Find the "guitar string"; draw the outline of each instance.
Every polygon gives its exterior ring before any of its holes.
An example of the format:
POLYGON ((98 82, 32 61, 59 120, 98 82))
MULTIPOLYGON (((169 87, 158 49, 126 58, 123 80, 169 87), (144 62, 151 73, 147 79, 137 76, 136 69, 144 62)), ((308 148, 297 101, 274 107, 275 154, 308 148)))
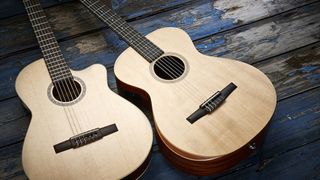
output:
MULTIPOLYGON (((63 63, 66 65, 69 71, 68 70, 69 78, 68 75, 67 75, 63 77, 63 81, 65 84, 68 90, 69 91, 65 91, 70 93, 72 100, 70 101, 76 101, 77 98, 81 96, 81 92, 79 92, 78 88, 77 88, 75 80, 72 74, 70 69, 65 61, 63 63), (71 88, 71 92, 70 90, 71 88)), ((77 114, 83 114, 79 116, 84 118, 83 119, 83 121, 82 118, 77 118, 82 121, 83 126, 85 122, 87 125, 87 127, 92 127, 91 121, 90 121, 86 111, 84 109, 82 105, 78 103, 76 103, 72 105, 76 107, 73 109, 77 110, 76 106, 79 106, 80 109, 82 109, 82 112, 81 110, 76 113, 77 114)), ((79 126, 81 132, 82 132, 81 127, 81 126, 80 122, 78 122, 78 126, 79 126)), ((80 85, 81 88, 81 84, 82 83, 79 83, 80 85)), ((84 87, 82 87, 82 88, 86 88, 84 87)), ((58 44, 57 46, 59 47, 58 44)), ((63 56, 62 57, 63 59, 63 56)), ((63 76, 63 73, 62 74, 63 76)))
MULTIPOLYGON (((159 62, 160 67, 159 65, 158 67, 170 77, 174 79, 175 78, 180 77, 173 74, 175 73, 171 71, 168 71, 168 68, 166 68, 165 64, 168 64, 166 63, 159 62)), ((96 2, 100 2, 98 1, 97 1, 94 3, 93 4, 91 0, 91 4, 86 4, 89 3, 85 0, 82 0, 88 8, 95 7, 97 11, 104 15, 112 11, 109 9, 106 11, 101 11, 102 8, 96 6, 96 2)), ((196 100, 198 97, 199 96, 195 96, 195 93, 189 90, 188 85, 184 83, 182 83, 183 86, 187 93, 188 94, 192 96, 197 97, 196 100)), ((114 24, 119 26, 118 21, 122 19, 119 18, 117 21, 109 22, 109 24, 114 24)), ((108 19, 105 19, 102 15, 103 20, 108 21, 108 19)), ((147 54, 146 56, 150 59, 152 59, 147 54)), ((154 54, 150 54, 152 55, 156 54, 155 53, 156 52, 151 52, 154 54)), ((140 41, 136 42, 140 45, 143 45, 138 42, 140 41)), ((116 15, 114 14, 110 16, 112 17, 116 15)), ((129 39, 124 33, 123 36, 127 37, 129 39)), ((162 57, 165 59, 166 59, 166 57, 162 57)), ((152 48, 151 51, 154 51, 152 48)), ((173 59, 169 59, 169 60, 173 60, 174 61, 173 59)), ((199 92, 199 90, 195 91, 198 92, 199 92)), ((126 29, 128 30, 127 27, 126 29)), ((104 6, 103 4, 102 6, 104 6)), ((200 97, 202 97, 201 95, 200 97)))
MULTIPOLYGON (((182 66, 178 63, 170 56, 163 56, 158 59, 159 65, 155 63, 155 66, 157 66, 168 75, 173 79, 176 79, 183 75, 182 73, 181 74, 181 76, 178 71, 179 71, 179 68, 174 67, 172 61, 176 66, 180 66, 180 68, 181 72, 185 72, 184 71, 182 66), (163 59, 169 61, 162 61, 163 59), (171 73, 171 77, 170 75, 171 73)), ((204 98, 206 97, 202 97, 202 95, 197 95, 193 92, 199 92, 201 91, 192 84, 194 83, 189 83, 188 85, 188 81, 184 81, 182 84, 182 85, 186 90, 187 88, 188 93, 195 96, 197 100, 198 96, 204 98), (191 89, 189 89, 190 86, 191 89), (194 90, 192 90, 193 87, 194 90)), ((144 45, 140 43, 142 43, 148 44, 150 46, 156 46, 152 44, 151 41, 146 38, 142 38, 142 42, 137 41, 137 43, 140 45, 144 45)), ((157 56, 157 52, 153 49, 150 50, 152 54, 157 56)), ((133 32, 133 36, 137 37, 137 38, 139 41, 139 37, 134 33, 133 32)), ((186 71, 186 66, 185 69, 186 71)))
MULTIPOLYGON (((67 97, 71 97, 71 99, 68 99, 69 102, 76 101, 77 97, 78 99, 81 95, 77 87, 74 79, 68 66, 65 61, 62 62, 62 66, 67 67, 67 70, 65 69, 63 69, 69 73, 64 76, 64 74, 62 71, 62 80, 59 80, 62 82, 62 86, 65 93, 68 94, 67 97)), ((75 116, 76 116, 77 123, 81 133, 83 131, 81 127, 81 123, 78 121, 82 121, 82 124, 86 123, 88 127, 91 127, 91 123, 87 114, 85 110, 79 111, 76 110, 79 109, 75 107, 78 106, 79 106, 80 109, 83 109, 81 105, 82 104, 77 103, 73 104, 74 108, 70 107, 75 110, 73 111, 75 116), (81 118, 77 117, 77 114, 83 114, 79 116, 83 118, 81 118)), ((59 45, 57 43, 56 45, 59 49, 59 45)), ((54 54, 58 52, 53 53, 54 54)), ((63 56, 60 57, 63 58, 63 56)), ((84 88, 86 87, 81 87, 84 88)))
MULTIPOLYGON (((40 19, 45 18, 45 14, 43 15, 41 15, 41 11, 43 13, 40 3, 37 2, 28 1, 28 2, 33 3, 31 7, 28 7, 36 12, 36 13, 33 14, 39 13, 41 17, 35 17, 35 19, 31 20, 38 23, 36 24, 40 27, 37 33, 41 32, 44 27, 43 26, 44 22, 39 21, 40 19), (35 8, 38 7, 40 11, 39 11, 35 8)), ((62 85, 62 88, 60 84, 53 81, 54 84, 57 88, 58 95, 60 99, 66 102, 71 100, 69 98, 64 96, 65 93, 66 95, 66 89, 63 83, 63 82, 60 81, 62 85), (61 99, 61 95, 62 93, 62 97, 61 99)), ((70 124, 69 116, 70 116, 72 120, 72 125, 73 123, 76 132, 78 133, 78 131, 75 123, 73 119, 74 119, 72 113, 74 114, 76 119, 77 119, 76 113, 74 111, 72 107, 71 106, 71 111, 67 106, 65 109, 64 105, 63 108, 67 117, 69 124, 70 124), (68 116, 66 110, 66 108, 68 112, 69 114, 68 116)), ((54 54, 57 54, 59 56, 58 52, 55 52, 50 50, 49 52, 50 53, 45 55, 49 58, 47 59, 55 60, 56 63, 55 66, 59 66, 59 68, 61 68, 61 64, 59 64, 57 56, 54 56, 54 54)), ((50 45, 50 43, 49 38, 45 39, 42 39, 42 37, 45 37, 52 33, 49 32, 38 36, 37 36, 41 42, 49 42, 50 45)), ((56 45, 53 49, 58 46, 57 45, 55 42, 54 42, 50 42, 56 45)), ((72 126, 70 126, 73 134, 74 134, 74 132, 72 126)), ((78 123, 79 128, 81 132, 81 129, 80 124, 78 123)), ((44 46, 48 46, 48 44, 46 45, 41 45, 44 46)), ((48 65, 48 71, 50 68, 49 67, 48 65)), ((32 18, 32 16, 34 15, 30 14, 32 18)), ((34 26, 35 30, 37 29, 34 26)), ((51 63, 55 63, 53 62, 48 62, 51 63)), ((55 78, 53 77, 52 77, 53 79, 55 78)))
MULTIPOLYGON (((57 52, 52 53, 52 51, 49 51, 49 55, 45 55, 50 59, 55 61, 47 62, 53 64, 55 65, 53 66, 58 66, 60 70, 64 68, 62 67, 61 66, 61 59, 57 58, 62 56, 57 52)), ((60 99, 61 100, 65 102, 70 100, 68 97, 64 96, 66 94, 66 88, 63 83, 63 81, 58 81, 58 83, 55 82, 54 84, 57 89, 57 93, 58 92, 63 95, 60 99)), ((75 119, 77 118, 76 114, 73 109, 72 107, 70 111, 70 108, 63 106, 63 108, 68 110, 69 114, 70 118, 71 116, 72 123, 75 129, 76 133, 78 133, 78 128, 80 129, 80 127, 78 127, 74 120, 75 119)), ((58 47, 58 45, 54 42, 52 42, 48 39, 50 38, 44 38, 46 37, 50 34, 50 30, 47 30, 47 33, 41 37, 40 35, 39 38, 39 39, 50 44, 54 44, 55 45, 54 48, 58 47)), ((40 18, 36 21, 41 23, 39 24, 40 29, 43 29, 43 25, 47 23, 43 22, 39 19, 42 19, 40 18)), ((38 11, 44 13, 42 9, 41 8, 40 3, 37 3, 40 11, 38 11)), ((53 74, 53 79, 61 77, 59 73, 58 76, 59 77, 54 77, 54 75, 53 74)), ((48 69, 51 69, 52 66, 48 66, 48 69)), ((45 17, 45 14, 43 14, 42 17, 45 17)), ((48 44, 47 44, 43 46, 48 46, 48 44)), ((53 71, 51 70, 50 70, 51 72, 53 71)))
MULTIPOLYGON (((37 14, 38 11, 37 10, 33 8, 35 4, 33 2, 24 0, 23 2, 26 8, 26 10, 30 19, 31 24, 35 31, 35 33, 38 31, 40 31, 36 29, 36 25, 38 25, 34 22, 37 20, 32 19, 38 17, 32 14, 37 14), (33 17, 34 16, 36 17, 33 17)), ((74 130, 72 126, 71 120, 72 118, 71 114, 68 109, 66 109, 63 107, 65 113, 68 120, 68 122, 73 134, 75 133, 73 132, 77 130, 76 129, 74 130)), ((60 92, 61 91, 57 91, 58 93, 59 98, 62 99, 60 92)), ((40 40, 41 41, 42 41, 40 37, 38 36, 35 37, 39 38, 39 44, 41 48, 40 40)), ((40 29, 42 28, 38 28, 40 29)), ((65 98, 64 96, 63 98, 65 98)), ((49 72, 49 69, 48 70, 49 72)))
MULTIPOLYGON (((179 77, 180 75, 177 74, 176 70, 172 69, 169 64, 165 62, 160 60, 159 63, 160 66, 157 65, 159 64, 154 64, 157 66, 163 71, 170 77, 173 79, 175 79, 179 77), (171 71, 169 70, 168 72, 168 68, 166 67, 170 67, 171 71)), ((91 4, 87 5, 90 9, 91 6, 96 8, 96 10, 101 12, 101 14, 109 14, 110 17, 111 15, 111 19, 114 15, 115 17, 117 16, 115 13, 110 15, 109 13, 111 12, 112 14, 112 10, 107 8, 105 8, 109 10, 105 11, 101 11, 101 9, 104 7, 97 7, 96 3, 99 2, 100 2, 101 5, 101 1, 96 1, 93 4, 91 0, 91 4)), ((194 87, 190 87, 196 90, 195 92, 200 92, 200 90, 194 86, 193 85, 192 83, 186 84, 187 82, 183 83, 182 83, 185 89, 187 89, 188 93, 192 95, 196 94, 190 90, 189 92, 189 88, 188 85, 194 87)), ((121 24, 118 23, 122 23, 118 21, 123 19, 120 18, 116 18, 119 19, 109 23, 110 24, 114 24, 120 27, 122 25, 127 23, 125 22, 121 24)), ((175 60, 167 56, 165 56, 161 58, 164 59, 175 62, 175 60)), ((151 49, 151 56, 153 55, 157 55, 157 52, 154 52, 154 49, 151 49)), ((129 27, 124 29, 127 30, 135 31, 132 29, 127 29, 131 27, 127 26, 129 27)), ((127 39, 131 39, 125 35, 127 34, 123 34, 123 36, 127 37, 127 39)), ((138 44, 142 46, 144 45, 137 41, 138 44)), ((150 45, 151 42, 149 41, 145 41, 150 45)), ((108 19, 106 19, 102 16, 105 21, 108 21, 108 19)), ((136 35, 137 34, 133 33, 133 36, 136 37, 136 35)), ((204 96, 200 95, 200 97, 205 98, 204 96)), ((152 58, 151 58, 148 56, 149 59, 154 59, 152 58)), ((82 0, 85 2, 86 2, 86 0, 82 0)), ((144 41, 147 39, 143 39, 144 41)), ((142 34, 141 37, 143 37, 142 34)))
MULTIPOLYGON (((70 70, 66 63, 67 62, 63 62, 66 66, 68 69, 69 70, 67 75, 65 76, 61 76, 63 77, 62 82, 62 86, 64 91, 71 96, 72 99, 68 99, 68 101, 74 100, 74 101, 78 98, 77 93, 80 97, 81 95, 77 87, 76 88, 76 84, 75 80, 74 80, 70 70), (71 76, 69 79, 68 74, 71 76), (72 91, 69 90, 71 89, 72 91), (66 77, 68 78, 65 78, 66 77)), ((75 107, 74 109, 78 112, 73 114, 75 114, 76 117, 77 115, 78 114, 83 114, 79 116, 83 118, 76 118, 77 121, 78 119, 82 121, 82 123, 78 122, 78 126, 81 132, 82 130, 81 125, 85 123, 87 127, 92 127, 92 125, 91 121, 90 121, 86 111, 84 109, 81 104, 77 103, 73 104, 75 107), (83 109, 82 111, 77 111, 77 107, 78 105, 80 109, 83 109)), ((61 57, 63 58, 62 54, 61 52, 61 57)), ((55 46, 59 47, 58 44, 55 46)), ((59 66, 60 68, 60 64, 58 64, 59 66)), ((64 73, 61 74, 64 75, 64 73)), ((84 86, 83 88, 85 88, 84 86)), ((67 97, 69 97, 68 95, 67 97)))

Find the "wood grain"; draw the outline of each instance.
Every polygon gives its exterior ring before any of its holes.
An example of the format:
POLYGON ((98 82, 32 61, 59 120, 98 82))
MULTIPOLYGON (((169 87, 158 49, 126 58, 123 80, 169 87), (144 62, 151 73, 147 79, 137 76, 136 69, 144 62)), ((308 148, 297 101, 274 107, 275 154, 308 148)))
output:
MULTIPOLYGON (((120 14, 129 18, 132 24, 145 34, 165 25, 169 26, 182 27, 190 34, 193 40, 199 40, 198 49, 209 54, 214 51, 213 55, 218 56, 230 55, 230 57, 237 57, 241 60, 246 61, 247 57, 258 57, 258 61, 265 60, 256 65, 265 72, 277 87, 277 92, 284 103, 279 116, 283 121, 276 126, 276 133, 272 134, 272 138, 275 145, 267 150, 271 152, 266 158, 259 155, 253 156, 241 163, 237 167, 222 175, 211 177, 206 177, 202 179, 210 179, 218 177, 226 179, 233 179, 235 173, 239 179, 241 174, 246 179, 252 177, 265 177, 269 174, 260 173, 259 169, 264 172, 264 167, 276 173, 271 176, 280 179, 287 178, 291 171, 287 167, 295 167, 296 177, 317 178, 318 165, 316 159, 311 156, 303 156, 309 164, 307 169, 304 164, 297 160, 295 155, 312 151, 302 151, 300 147, 305 147, 311 150, 316 147, 308 145, 318 137, 319 125, 316 115, 319 110, 311 108, 315 105, 311 99, 317 99, 318 94, 307 92, 300 94, 308 89, 315 87, 319 84, 318 67, 319 58, 309 58, 319 52, 319 43, 310 44, 302 39, 317 38, 317 33, 307 30, 309 25, 296 30, 278 31, 273 32, 275 37, 284 35, 287 39, 278 38, 282 42, 269 40, 271 30, 265 37, 263 32, 257 37, 253 36, 249 39, 239 39, 229 38, 233 41, 226 41, 215 37, 221 37, 218 32, 229 30, 223 34, 233 34, 239 30, 248 34, 257 26, 262 27, 265 21, 276 19, 275 23, 282 22, 282 27, 286 25, 293 26, 289 23, 297 18, 297 14, 291 13, 293 9, 301 6, 302 11, 306 12, 296 24, 306 21, 313 22, 309 20, 317 11, 309 11, 315 0, 277 1, 265 1, 243 0, 235 1, 225 0, 211 1, 206 2, 208 6, 204 6, 196 11, 198 5, 204 4, 205 1, 195 1, 186 6, 180 1, 172 1, 176 5, 163 9, 155 2, 152 9, 147 8, 145 13, 125 5, 131 2, 138 2, 137 6, 142 9, 150 1, 138 1, 114 0, 114 6, 120 14), (248 46, 252 49, 251 43, 261 46, 265 46, 273 53, 264 55, 263 51, 251 50, 245 52, 241 51, 242 46, 248 46), (211 37, 214 41, 202 44, 200 38, 211 36, 212 32, 217 34, 211 37), (273 48, 270 43, 285 45, 287 48, 278 50, 273 48), (293 36, 297 30, 305 33, 301 39, 293 36), (288 10, 287 15, 279 19, 277 14, 288 10), (227 47, 232 50, 226 51, 222 47, 226 47, 228 42, 234 45, 227 47), (291 156, 281 157, 291 152, 292 149, 297 149, 291 156), (291 37, 298 41, 287 44, 291 37), (167 17, 175 12, 175 18, 171 19, 167 17), (312 61, 304 62, 303 58, 312 59, 312 61), (278 61, 282 62, 276 66, 272 64, 278 61), (295 98, 295 103, 290 103, 290 99, 295 98), (279 169, 287 169, 278 174, 279 169), (276 162, 273 157, 280 157, 276 162), (272 159, 272 166, 267 164, 272 159), (289 131, 285 136, 281 133, 289 131), (282 162, 281 167, 275 165, 282 162), (233 29, 243 25, 243 29, 239 28, 233 29), (266 59, 270 54, 272 58, 266 59), (292 61, 282 60, 288 58, 292 61), (208 18, 214 20, 208 22, 208 18), (308 53, 314 49, 314 53, 308 53), (295 106, 295 109, 287 108, 295 106), (293 88, 288 88, 289 84, 293 88), (303 132, 300 137, 299 132, 303 132), (183 6, 177 9, 173 8, 183 6), (312 174, 316 176, 307 176, 312 174), (256 44, 256 40, 260 42, 256 44), (274 58, 280 54, 284 54, 274 58), (248 174, 244 174, 245 170, 248 174)), ((10 18, 0 21, 2 31, 12 26, 5 36, 0 36, 2 42, 1 51, 10 56, 0 60, 0 107, 0 111, 5 113, 0 116, 2 126, 16 128, 6 131, 0 127, 0 131, 7 132, 13 138, 0 137, 0 146, 10 145, 0 149, 0 178, 8 179, 12 178, 19 179, 26 179, 20 165, 20 158, 22 145, 18 143, 24 138, 25 128, 28 124, 29 116, 19 109, 21 107, 14 91, 13 84, 18 73, 24 66, 41 57, 40 51, 35 48, 35 39, 31 38, 26 41, 18 35, 29 36, 31 29, 27 22, 27 18, 23 15, 10 18), (12 46, 22 51, 7 54, 9 39, 12 46), (21 125, 11 126, 16 120, 21 121, 21 125), (19 48, 20 42, 27 42, 22 43, 23 47, 19 48), (10 22, 4 27, 5 21, 10 22), (17 34, 12 36, 8 33, 17 34), (26 50, 25 47, 32 47, 26 50)), ((83 27, 80 22, 79 27, 71 27, 78 24, 71 19, 80 20, 77 16, 84 17, 76 11, 70 13, 66 9, 68 3, 46 9, 52 21, 58 22, 55 31, 63 45, 65 54, 69 57, 69 63, 76 69, 81 69, 99 61, 108 67, 109 83, 116 91, 112 70, 112 66, 116 57, 126 46, 107 30, 102 32, 106 27, 95 25, 95 19, 91 19, 93 26, 83 27), (53 9, 60 9, 61 6, 62 12, 72 18, 65 18, 70 24, 59 21, 58 17, 52 16, 57 14, 53 9), (89 34, 100 31, 93 36, 89 34), (79 34, 72 34, 73 30, 79 34), (65 51, 66 47, 71 51, 65 51), (76 40, 71 42, 70 38, 76 40), (106 45, 104 40, 108 40, 106 45), (79 47, 75 45, 79 42, 79 47)), ((147 178, 160 179, 171 177, 183 179, 199 179, 194 176, 187 176, 169 165, 157 151, 157 146, 154 146, 153 161, 150 169, 147 173, 147 178)), ((22 13, 7 8, 10 13, 22 13)), ((57 1, 44 0, 44 4, 48 2, 56 3, 57 1)), ((10 1, 15 7, 18 1, 10 1)), ((310 92, 318 92, 318 88, 310 92)))
POLYGON ((315 3, 305 8, 298 8, 289 12, 281 14, 275 17, 269 18, 251 25, 238 28, 236 30, 223 33, 196 41, 195 43, 200 52, 210 55, 221 56, 232 59, 239 59, 251 64, 259 61, 268 58, 278 55, 281 52, 285 52, 313 43, 320 41, 320 21, 319 23, 320 16, 319 11, 320 3, 315 3))
POLYGON ((32 118, 24 142, 22 154, 22 161, 24 170, 30 179, 86 179, 90 178, 99 179, 119 179, 127 176, 133 173, 146 161, 151 149, 152 141, 152 130, 149 121, 141 111, 136 107, 110 90, 104 83, 106 80, 106 71, 103 65, 93 65, 82 71, 72 71, 73 75, 81 79, 84 83, 82 87, 83 98, 74 104, 63 107, 52 102, 48 94, 48 87, 52 83, 43 58, 29 65, 20 72, 16 82, 16 89, 19 96, 26 105, 31 110, 32 118), (54 145, 64 141, 76 135, 94 129, 104 127, 115 123, 118 131, 83 147, 72 149, 56 154, 53 148, 54 145))
MULTIPOLYGON (((309 26, 304 26, 297 29, 286 29, 286 31, 271 31, 266 33, 262 33, 258 36, 253 36, 249 39, 243 38, 236 40, 234 46, 230 47, 225 40, 219 41, 220 34, 212 36, 210 42, 206 39, 195 41, 198 50, 202 51, 203 53, 215 56, 229 57, 233 59, 237 59, 246 62, 255 62, 261 60, 270 56, 270 53, 265 53, 265 51, 272 51, 272 57, 283 53, 287 50, 293 50, 298 47, 304 46, 315 41, 319 41, 314 37, 318 37, 318 27, 308 32, 309 26), (262 51, 255 49, 242 51, 241 47, 250 47, 252 42, 256 42, 261 47, 266 48, 262 51), (297 32, 306 32, 291 43, 286 44, 291 38, 290 34, 297 32), (219 46, 219 50, 229 48, 231 52, 228 54, 215 50, 219 46), (277 41, 271 42, 266 40, 271 36, 279 37, 277 41), (277 46, 285 44, 286 49, 274 48, 274 46, 277 46), (300 39, 314 39, 311 41, 305 41, 300 39), (233 52, 237 52, 235 55, 229 54, 233 52), (247 58, 252 56, 254 53, 253 59, 247 58)), ((110 31, 106 30, 98 33, 95 33, 60 43, 61 48, 68 62, 73 69, 82 69, 91 64, 97 63, 101 63, 110 68, 113 64, 116 58, 127 46, 116 38, 115 35, 110 35, 110 31)), ((41 57, 40 50, 35 50, 20 54, 0 60, 4 65, 0 67, 0 99, 16 96, 13 87, 15 78, 21 68, 33 61, 41 57), (9 68, 14 69, 9 71, 9 68)), ((314 17, 319 16, 316 8, 320 8, 320 2, 314 5, 306 6, 309 8, 298 8, 299 12, 304 12, 303 18, 293 10, 282 15, 283 21, 291 22, 295 20, 293 24, 304 22, 314 23, 313 27, 319 25, 319 21, 314 17)), ((250 34, 259 33, 254 26, 260 26, 260 29, 270 29, 269 22, 273 19, 268 19, 246 26, 242 28, 245 34, 250 34)), ((141 32, 150 32, 159 26, 158 21, 149 21, 146 18, 145 23, 138 22, 133 26, 141 32), (149 23, 150 29, 146 28, 149 23)), ((194 31, 198 30, 200 34, 204 28, 203 26, 197 26, 198 29, 194 29, 194 31)), ((194 25, 190 24, 186 29, 190 35, 189 29, 194 25)), ((168 19, 167 12, 163 17, 158 18, 168 19)), ((183 12, 178 11, 176 17, 183 12)), ((208 24, 208 27, 217 27, 208 24)), ((234 34, 234 31, 230 31, 229 34, 234 34)), ((197 12, 202 13, 201 8, 197 12)), ((288 26, 284 24, 280 27, 288 26)), ((178 22, 184 22, 177 19, 178 22)), ((223 26, 224 22, 219 24, 223 26)), ((202 23, 206 24, 207 20, 202 23)), ((209 20, 214 22, 214 19, 209 20)))
MULTIPOLYGON (((315 0, 305 1, 306 0, 290 1, 290 0, 274 2, 274 6, 270 6, 268 2, 259 2, 252 0, 244 0, 238 1, 237 6, 233 6, 234 2, 230 0, 222 0, 216 1, 206 0, 196 1, 184 0, 156 1, 158 2, 137 0, 135 1, 126 1, 119 7, 115 7, 117 12, 121 15, 125 17, 130 21, 140 17, 148 17, 132 23, 141 32, 145 34, 152 32, 158 28, 166 26, 179 27, 187 31, 194 40, 205 37, 218 32, 229 29, 261 19, 285 11, 310 3, 315 2, 315 0), (261 12, 260 14, 237 18, 234 14, 244 12, 261 12), (179 6, 183 7, 152 16, 154 14, 163 10, 169 10, 179 6), (255 8, 259 6, 259 11, 255 8), (237 10, 233 7, 239 7, 237 10), (134 7, 133 3, 137 3, 134 7)), ((65 41, 71 38, 90 33, 99 31, 101 28, 105 29, 106 25, 102 23, 90 13, 83 6, 77 2, 72 2, 46 9, 46 13, 56 35, 59 41, 65 41)), ((0 19, 0 26, 4 27, 3 31, 7 34, 0 40, 6 40, 8 43, 0 45, 0 57, 6 57, 13 54, 17 51, 22 51, 26 48, 36 48, 37 44, 34 37, 30 36, 32 32, 31 26, 26 22, 27 18, 24 14, 1 21, 0 19)), ((106 39, 117 39, 114 34, 109 31, 105 33, 106 39)))
MULTIPOLYGON (((275 128, 269 129, 264 145, 260 153, 250 158, 243 161, 239 165, 225 173, 215 176, 203 177, 200 179, 210 179, 219 177, 223 177, 232 179, 233 176, 241 177, 240 174, 244 175, 249 172, 251 173, 245 176, 258 176, 265 169, 270 172, 282 169, 281 173, 275 174, 275 178, 283 178, 287 177, 288 170, 284 169, 292 167, 293 163, 298 168, 294 169, 300 173, 298 177, 312 177, 312 173, 316 178, 314 169, 318 168, 318 162, 316 158, 310 158, 308 165, 309 168, 304 168, 305 164, 299 164, 300 160, 296 158, 296 154, 300 154, 304 157, 309 156, 309 151, 315 149, 308 144, 319 144, 320 115, 319 113, 320 103, 319 99, 320 95, 320 87, 303 93, 290 98, 279 101, 276 112, 280 115, 273 118, 270 125, 275 128), (281 163, 282 168, 280 168, 276 165, 281 163), (288 151, 292 155, 286 156, 288 151), (304 132, 302 137, 299 132, 304 132), (295 109, 287 108, 289 107, 295 107, 295 109), (293 116, 289 114, 300 114, 293 116), (282 134, 281 132, 286 132, 286 134, 282 134), (301 103, 302 98, 304 103, 301 103), (279 144, 277 141, 279 138, 279 144), (273 162, 271 164, 267 162, 273 162)), ((17 143, 0 149, 0 178, 14 178, 26 179, 22 170, 21 163, 21 152, 22 146, 21 141, 17 143)), ((176 170, 174 167, 170 166, 163 156, 157 151, 153 153, 150 166, 143 179, 161 179, 165 177, 174 177, 184 179, 197 179, 197 177, 186 174, 176 170)))
MULTIPOLYGON (((275 86, 279 100, 298 93, 311 88, 319 86, 319 78, 317 78, 319 73, 319 66, 320 58, 316 55, 320 53, 320 42, 292 52, 286 53, 280 56, 255 64, 255 66, 264 72, 271 80, 275 86), (295 65, 300 67, 301 70, 306 69, 306 70, 311 69, 308 71, 304 71, 300 72, 295 69, 295 65), (298 61, 299 56, 301 59, 305 59, 309 61, 298 61), (290 82, 290 86, 287 85, 287 82, 290 82), (311 58, 303 58, 305 57, 313 57, 311 58)), ((1 144, 5 145, 13 143, 19 140, 23 139, 25 134, 27 125, 29 122, 27 119, 29 118, 28 114, 23 108, 18 98, 14 97, 4 101, 0 101, 0 105, 3 116, 0 117, 0 124, 4 125, 0 129, 0 133, 4 130, 6 126, 14 127, 20 131, 10 130, 6 131, 12 136, 12 139, 5 138, 4 136, 1 136, 0 139, 1 144), (9 123, 20 124, 22 123, 24 128, 20 128, 20 125, 9 125, 9 123), (22 121, 20 122, 13 122, 15 121, 22 121)), ((113 69, 108 69, 108 78, 109 86, 115 91, 115 81, 113 71, 113 69)))
MULTIPOLYGON (((75 1, 74 2, 66 3, 59 6, 56 6, 46 9, 45 12, 58 40, 63 42, 63 39, 68 39, 74 36, 78 36, 87 33, 96 31, 107 26, 101 22, 79 2, 75 1)), ((0 45, 0 58, 3 56, 7 56, 18 51, 22 51, 27 48, 35 48, 38 46, 34 36, 32 28, 28 22, 26 14, 16 16, 6 19, 0 21, 0 26, 4 27, 1 32, 6 33, 6 36, 0 37, 8 42, 0 45)), ((140 16, 149 16, 158 11, 175 7, 190 1, 191 0, 177 0, 161 1, 156 3, 152 1, 145 2, 141 0, 135 0, 135 3, 139 3, 139 6, 133 6, 131 1, 127 1, 121 4, 121 8, 118 4, 116 10, 121 16, 125 16, 129 21, 140 16), (135 10, 135 14, 129 13, 135 10), (158 8, 160 4, 162 8, 158 8)))

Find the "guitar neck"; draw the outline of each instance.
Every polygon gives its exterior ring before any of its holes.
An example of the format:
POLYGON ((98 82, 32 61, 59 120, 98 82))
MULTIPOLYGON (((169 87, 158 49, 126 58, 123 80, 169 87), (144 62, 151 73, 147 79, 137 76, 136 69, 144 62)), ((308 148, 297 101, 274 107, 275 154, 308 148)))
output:
POLYGON ((105 23, 125 41, 135 50, 149 62, 151 63, 161 56, 164 52, 158 47, 134 29, 123 19, 112 10, 104 4, 99 0, 80 0, 86 7, 96 15, 99 19, 105 23))
POLYGON ((43 55, 45 61, 47 66, 48 71, 53 82, 56 82, 68 78, 72 78, 72 75, 70 69, 67 64, 64 58, 57 41, 50 26, 48 22, 45 14, 38 0, 23 0, 23 2, 35 34, 43 55))

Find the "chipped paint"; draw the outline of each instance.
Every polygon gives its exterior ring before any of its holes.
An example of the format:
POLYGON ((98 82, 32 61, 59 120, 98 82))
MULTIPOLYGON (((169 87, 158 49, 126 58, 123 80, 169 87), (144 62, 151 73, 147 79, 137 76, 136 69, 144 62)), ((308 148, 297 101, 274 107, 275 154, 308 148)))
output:
POLYGON ((74 51, 74 48, 78 48, 77 49, 79 53, 80 54, 84 54, 89 53, 102 51, 105 49, 106 45, 105 39, 101 35, 97 35, 87 39, 89 38, 82 39, 76 42, 75 46, 73 48, 72 46, 65 49, 70 52, 70 51, 74 51))

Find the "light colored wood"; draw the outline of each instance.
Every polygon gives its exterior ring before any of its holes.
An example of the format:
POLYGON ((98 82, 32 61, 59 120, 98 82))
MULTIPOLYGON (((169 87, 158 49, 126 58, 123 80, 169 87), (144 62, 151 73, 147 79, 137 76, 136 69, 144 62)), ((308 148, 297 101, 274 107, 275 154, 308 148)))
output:
POLYGON ((82 100, 75 104, 64 109, 60 106, 56 105, 49 100, 47 94, 47 89, 51 81, 47 70, 43 60, 39 60, 24 68, 20 73, 16 82, 16 89, 19 96, 30 110, 32 114, 32 118, 24 143, 22 155, 23 168, 30 179, 118 179, 127 176, 139 167, 146 159, 150 151, 152 143, 152 130, 150 124, 144 114, 136 107, 111 91, 107 86, 106 71, 103 65, 94 65, 82 71, 72 71, 73 75, 83 80, 86 86, 86 93, 82 100), (82 132, 99 127, 103 127, 115 123, 119 131, 107 136, 102 139, 82 147, 65 151, 58 154, 54 152, 53 145, 59 143, 68 139, 74 135, 71 130, 65 113, 71 113, 75 122, 79 122, 82 132))
POLYGON ((158 130, 162 137, 176 149, 185 153, 187 158, 209 159, 222 156, 235 151, 246 144, 262 130, 266 126, 274 112, 276 104, 276 95, 275 90, 271 82, 262 72, 250 65, 237 61, 215 57, 206 56, 201 54, 195 49, 189 36, 182 30, 175 28, 163 28, 150 33, 147 37, 158 46, 167 54, 176 54, 186 61, 189 66, 186 76, 178 81, 174 82, 166 82, 157 80, 152 74, 151 65, 131 48, 128 48, 125 52, 120 55, 115 64, 115 74, 120 81, 144 90, 150 95, 155 123, 158 130), (223 105, 211 114, 204 117, 192 125, 185 119, 200 106, 199 105, 216 92, 220 90, 231 82, 235 83, 238 87, 227 99, 223 105))

